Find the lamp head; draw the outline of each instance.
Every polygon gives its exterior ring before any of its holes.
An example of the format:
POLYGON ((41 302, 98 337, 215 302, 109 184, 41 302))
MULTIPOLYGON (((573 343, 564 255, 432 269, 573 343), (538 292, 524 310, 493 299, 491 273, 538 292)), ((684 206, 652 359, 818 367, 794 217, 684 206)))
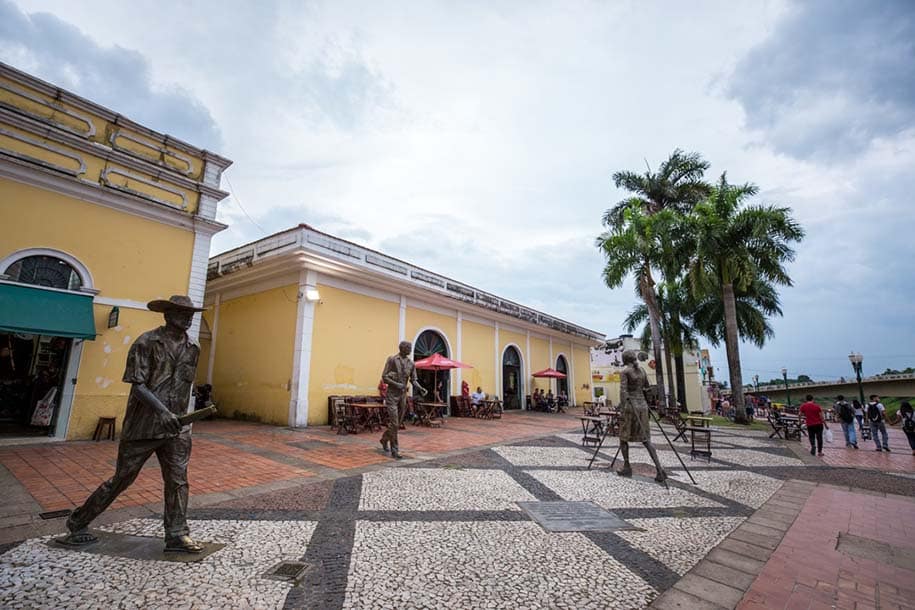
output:
POLYGON ((785 376, 787 375, 787 368, 784 368, 784 366, 781 370, 782 375, 785 376))

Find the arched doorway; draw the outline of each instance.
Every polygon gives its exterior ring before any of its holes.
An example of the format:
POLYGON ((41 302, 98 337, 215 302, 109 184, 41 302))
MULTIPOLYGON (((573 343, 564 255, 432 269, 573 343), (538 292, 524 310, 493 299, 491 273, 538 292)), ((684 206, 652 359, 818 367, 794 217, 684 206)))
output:
POLYGON ((510 345, 503 351, 502 366, 502 375, 503 409, 520 409, 522 405, 523 388, 522 379, 522 363, 520 353, 518 349, 510 345))
POLYGON ((0 272, 8 281, 2 285, 4 300, 14 310, 0 315, 0 421, 0 435, 66 437, 74 385, 64 381, 76 378, 83 338, 95 338, 91 295, 92 279, 86 268, 70 255, 46 249, 31 249, 20 251, 0 261, 0 272), (40 403, 50 405, 50 412, 38 408, 40 403))
MULTIPOLYGON (((414 361, 429 357, 437 353, 446 357, 450 357, 447 341, 443 335, 436 330, 426 329, 419 334, 414 343, 414 361)), ((434 371, 417 369, 417 377, 421 386, 430 392, 429 398, 435 397, 435 401, 447 403, 450 392, 450 371, 434 371)))
POLYGON ((563 355, 559 355, 556 360, 555 369, 559 372, 563 373, 568 377, 564 378, 557 378, 556 381, 557 395, 564 395, 570 398, 569 395, 568 366, 565 358, 563 355))

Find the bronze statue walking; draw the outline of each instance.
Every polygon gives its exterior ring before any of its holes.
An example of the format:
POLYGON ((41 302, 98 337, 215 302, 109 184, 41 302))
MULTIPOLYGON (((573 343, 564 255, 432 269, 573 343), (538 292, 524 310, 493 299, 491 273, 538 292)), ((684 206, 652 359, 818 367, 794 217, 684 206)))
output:
POLYGON ((643 442, 656 467, 656 481, 663 482, 668 478, 660 463, 656 451, 651 442, 650 431, 649 409, 644 393, 648 385, 647 374, 638 366, 637 351, 627 350, 622 355, 624 367, 620 376, 620 398, 621 418, 619 435, 621 452, 624 460, 623 466, 616 474, 627 477, 633 475, 629 459, 629 442, 643 442))
POLYGON ((189 297, 177 295, 167 300, 154 300, 147 304, 150 310, 164 314, 166 325, 142 334, 129 349, 123 381, 131 385, 119 447, 115 475, 98 488, 67 520, 68 535, 61 543, 77 546, 92 543, 98 539, 87 528, 117 497, 133 483, 147 459, 155 452, 161 467, 164 484, 164 507, 165 551, 170 552, 200 553, 204 548, 190 537, 186 517, 188 498, 187 468, 191 451, 191 426, 182 426, 179 416, 187 412, 200 349, 187 335, 195 313, 204 310, 194 306, 189 297))
POLYGON ((394 459, 399 459, 403 457, 399 452, 398 432, 401 419, 406 411, 407 389, 407 384, 411 383, 424 397, 428 392, 418 384, 414 363, 410 358, 412 344, 408 341, 402 341, 399 345, 399 350, 398 354, 388 357, 383 370, 382 379, 388 385, 385 403, 388 413, 388 425, 380 440, 384 453, 389 452, 394 459))

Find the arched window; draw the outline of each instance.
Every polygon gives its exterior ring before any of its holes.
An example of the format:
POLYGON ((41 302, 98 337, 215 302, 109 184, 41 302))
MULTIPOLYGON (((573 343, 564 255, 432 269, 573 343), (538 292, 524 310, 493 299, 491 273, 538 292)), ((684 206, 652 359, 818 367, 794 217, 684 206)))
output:
POLYGON ((417 360, 428 357, 436 353, 440 354, 445 357, 449 357, 447 345, 443 337, 437 332, 433 330, 426 330, 420 334, 416 340, 414 347, 414 359, 417 360))
POLYGON ((522 405, 523 385, 521 372, 522 368, 521 356, 519 350, 509 344, 503 352, 502 365, 503 405, 505 409, 520 409, 522 405))
POLYGON ((557 378, 556 382, 557 386, 557 393, 568 395, 569 384, 568 383, 568 366, 565 357, 560 354, 557 358, 555 369, 559 372, 566 374, 567 378, 557 378))
POLYGON ((14 281, 22 283, 66 290, 77 290, 81 288, 83 283, 79 274, 68 262, 52 256, 44 255, 34 255, 20 259, 11 264, 4 272, 14 281))

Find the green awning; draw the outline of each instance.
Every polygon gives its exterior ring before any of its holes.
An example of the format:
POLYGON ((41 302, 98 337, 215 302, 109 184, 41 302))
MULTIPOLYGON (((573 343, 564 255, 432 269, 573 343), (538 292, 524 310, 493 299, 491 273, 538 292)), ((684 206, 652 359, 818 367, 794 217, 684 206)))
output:
POLYGON ((84 295, 21 284, 0 283, 0 332, 12 332, 94 340, 96 335, 93 312, 93 302, 92 295, 84 295))

